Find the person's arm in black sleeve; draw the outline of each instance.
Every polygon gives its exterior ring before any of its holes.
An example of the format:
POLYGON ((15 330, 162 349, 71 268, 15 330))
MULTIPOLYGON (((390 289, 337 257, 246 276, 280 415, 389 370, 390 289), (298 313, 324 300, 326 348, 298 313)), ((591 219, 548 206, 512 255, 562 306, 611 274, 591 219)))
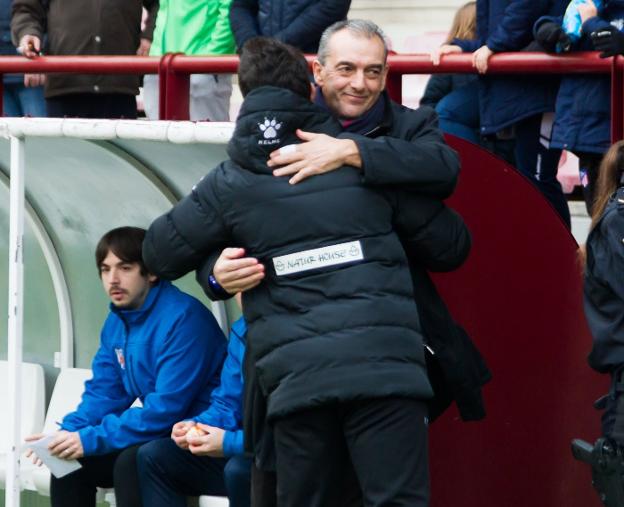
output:
POLYGON ((258 22, 258 0, 233 0, 230 7, 230 24, 236 43, 237 48, 240 49, 248 39, 261 35, 258 22))
POLYGON ((319 39, 324 30, 335 22, 345 19, 350 7, 351 0, 321 0, 316 2, 310 2, 309 6, 302 11, 289 25, 273 35, 276 39, 296 47, 304 47, 319 39))
POLYGON ((216 251, 220 251, 228 244, 229 236, 221 215, 220 192, 216 187, 221 168, 217 168, 201 180, 189 195, 184 198, 167 213, 157 218, 149 227, 143 245, 143 258, 149 272, 161 278, 171 280, 176 279, 200 267, 206 257, 216 251))
POLYGON ((429 79, 422 97, 420 100, 420 106, 428 106, 432 108, 436 107, 440 100, 450 93, 452 90, 452 75, 448 74, 433 74, 429 79))
POLYGON ((36 37, 41 41, 43 40, 47 19, 47 12, 41 0, 13 0, 12 7, 11 27, 12 41, 15 46, 19 48, 21 39, 27 35, 36 37))
POLYGON ((443 272, 455 270, 463 264, 468 257, 471 247, 471 237, 468 229, 461 216, 438 200, 402 191, 388 192, 395 211, 394 225, 410 260, 433 272, 443 272))
POLYGON ((410 115, 410 124, 401 138, 386 136, 372 138, 350 133, 341 133, 338 138, 353 140, 358 147, 364 183, 371 185, 399 185, 419 193, 441 199, 448 197, 454 190, 460 170, 460 162, 457 153, 447 145, 438 126, 437 114, 431 108, 424 107, 405 113, 410 115))

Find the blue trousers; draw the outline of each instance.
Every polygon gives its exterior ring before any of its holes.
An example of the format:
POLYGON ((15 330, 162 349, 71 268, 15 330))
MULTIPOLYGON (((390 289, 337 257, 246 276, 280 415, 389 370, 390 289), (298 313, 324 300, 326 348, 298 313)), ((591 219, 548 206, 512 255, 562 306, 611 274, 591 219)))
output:
POLYGON ((23 83, 19 82, 13 83, 4 83, 3 98, 3 102, 4 116, 11 117, 20 117, 24 116, 39 117, 43 117, 47 116, 46 107, 42 86, 36 87, 25 87, 23 83))
POLYGON ((142 446, 137 454, 137 464, 142 501, 144 506, 155 507, 187 507, 186 497, 203 495, 228 496, 231 507, 250 507, 251 471, 251 459, 240 456, 229 458, 214 458, 203 456, 196 456, 178 447, 172 439, 165 438, 150 442, 142 446))
POLYGON ((440 100, 435 108, 439 116, 439 126, 442 131, 456 136, 472 142, 476 144, 480 143, 479 129, 480 125, 479 105, 478 82, 474 81, 473 83, 461 87, 453 91, 440 100))

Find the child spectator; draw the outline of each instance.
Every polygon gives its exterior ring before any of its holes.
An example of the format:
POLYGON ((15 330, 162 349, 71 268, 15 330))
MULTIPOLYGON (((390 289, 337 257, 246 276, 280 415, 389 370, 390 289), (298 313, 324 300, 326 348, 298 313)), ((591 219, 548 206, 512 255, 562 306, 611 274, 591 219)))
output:
MULTIPOLYGON (((433 74, 428 81, 424 94, 420 101, 421 106, 425 105, 435 108, 439 116, 439 123, 441 130, 472 142, 478 144, 480 140, 479 131, 479 101, 477 76, 470 74, 433 74)), ((471 1, 459 8, 455 15, 451 29, 443 45, 432 52, 431 59, 437 63, 446 46, 450 45, 454 39, 461 39, 472 40, 476 39, 476 1, 471 1)))
MULTIPOLYGON (((572 74, 563 76, 556 102, 556 111, 551 146, 571 151, 579 157, 580 179, 588 212, 592 214, 595 197, 595 185, 602 156, 610 146, 610 78, 606 76, 572 74)), ((586 51, 595 49, 590 34, 603 31, 607 33, 618 32, 624 25, 624 0, 609 0, 600 12, 591 0, 577 6, 582 23, 581 36, 576 41, 564 32, 561 17, 545 17, 538 20, 535 27, 536 38, 547 51, 554 51, 566 45, 573 51, 586 51)))

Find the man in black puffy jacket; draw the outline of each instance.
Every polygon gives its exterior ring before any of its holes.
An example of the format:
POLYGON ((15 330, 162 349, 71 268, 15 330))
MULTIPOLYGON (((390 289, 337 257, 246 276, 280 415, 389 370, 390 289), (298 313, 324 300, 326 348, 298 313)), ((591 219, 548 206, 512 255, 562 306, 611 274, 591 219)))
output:
POLYGON ((454 269, 466 259, 471 241, 462 219, 439 201, 397 190, 377 191, 363 186, 359 171, 349 166, 294 186, 281 178, 274 178, 266 162, 269 152, 297 143, 296 129, 337 135, 342 128, 325 111, 308 101, 309 91, 305 60, 294 50, 275 41, 258 38, 247 45, 241 57, 239 79, 245 98, 228 151, 231 160, 221 164, 198 183, 191 194, 151 225, 143 248, 148 269, 163 278, 176 278, 200 266, 206 256, 230 244, 240 245, 267 265, 266 282, 244 294, 244 314, 248 324, 249 353, 268 403, 267 418, 274 426, 279 506, 333 506, 338 494, 336 476, 341 474, 348 459, 352 462, 367 505, 425 506, 428 498, 426 400, 432 395, 425 369, 422 337, 406 255, 426 268, 437 270, 454 269))

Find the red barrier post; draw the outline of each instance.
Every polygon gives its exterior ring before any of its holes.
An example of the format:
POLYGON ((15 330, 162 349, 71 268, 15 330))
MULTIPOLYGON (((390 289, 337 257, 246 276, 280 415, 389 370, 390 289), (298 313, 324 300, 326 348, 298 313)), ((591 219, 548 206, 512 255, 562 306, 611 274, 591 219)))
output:
MULTIPOLYGON (((160 118, 166 120, 189 120, 189 114, 190 73, 178 71, 174 68, 174 62, 181 54, 168 54, 163 57, 160 69, 160 83, 162 83, 164 75, 165 83, 164 92, 161 91, 160 97, 164 96, 164 115, 162 110, 160 110, 160 118)), ((161 101, 160 106, 162 107, 163 103, 161 101)))

